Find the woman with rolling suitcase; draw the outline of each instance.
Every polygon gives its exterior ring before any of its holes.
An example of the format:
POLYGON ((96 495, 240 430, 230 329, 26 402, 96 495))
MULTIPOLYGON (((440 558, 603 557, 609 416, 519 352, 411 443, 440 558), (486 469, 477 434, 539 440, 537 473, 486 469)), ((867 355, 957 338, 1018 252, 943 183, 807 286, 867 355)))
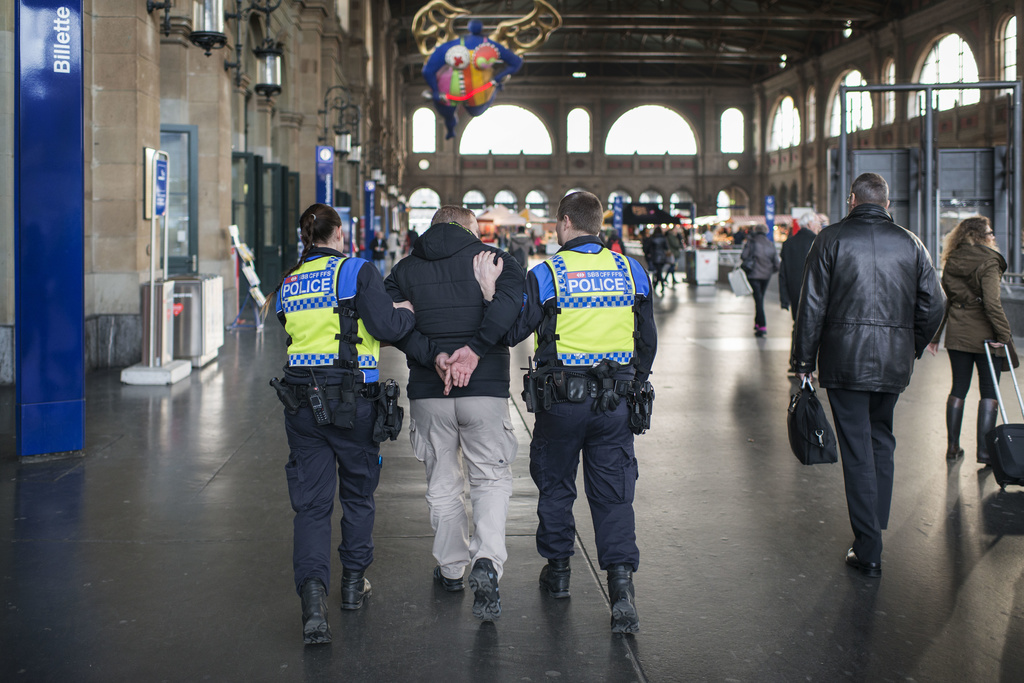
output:
POLYGON ((965 397, 970 387, 974 366, 978 369, 980 399, 977 420, 977 461, 985 466, 991 463, 984 436, 995 427, 998 406, 995 385, 985 356, 985 340, 995 340, 998 354, 1005 356, 1005 346, 1009 345, 1015 368, 1017 364, 1012 347, 1011 330, 1000 301, 1000 282, 1007 265, 997 246, 989 219, 980 215, 964 219, 945 238, 941 261, 943 267, 942 286, 947 296, 946 316, 928 349, 934 356, 943 329, 952 372, 952 388, 947 400, 946 416, 947 434, 947 459, 954 460, 965 454, 959 443, 965 397))

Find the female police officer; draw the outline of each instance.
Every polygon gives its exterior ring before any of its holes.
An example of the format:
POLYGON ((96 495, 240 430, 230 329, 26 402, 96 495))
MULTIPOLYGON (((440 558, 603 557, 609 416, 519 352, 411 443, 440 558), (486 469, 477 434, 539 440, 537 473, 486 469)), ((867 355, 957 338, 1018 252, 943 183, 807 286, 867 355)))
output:
POLYGON ((286 407, 285 422, 290 452, 286 470, 290 500, 295 512, 293 562, 296 588, 302 599, 303 632, 305 644, 330 642, 331 636, 327 618, 326 597, 330 580, 331 521, 337 470, 340 477, 339 496, 342 508, 340 558, 344 569, 341 584, 341 609, 358 609, 371 588, 363 573, 371 563, 373 553, 374 493, 380 476, 379 439, 374 440, 374 425, 377 414, 379 340, 396 341, 413 330, 414 318, 409 305, 394 304, 384 289, 382 278, 372 264, 362 259, 344 257, 341 217, 329 205, 313 204, 301 215, 300 226, 304 249, 298 264, 286 273, 275 294, 277 315, 289 335, 285 382, 272 381, 286 407))

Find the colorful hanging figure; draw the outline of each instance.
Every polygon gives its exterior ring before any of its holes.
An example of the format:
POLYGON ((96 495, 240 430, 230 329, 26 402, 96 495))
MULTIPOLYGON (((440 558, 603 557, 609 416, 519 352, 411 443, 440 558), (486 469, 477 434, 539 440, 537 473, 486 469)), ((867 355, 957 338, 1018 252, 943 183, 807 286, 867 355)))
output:
POLYGON ((561 17, 545 0, 535 0, 535 8, 531 13, 517 20, 501 22, 491 36, 482 36, 483 24, 475 19, 468 21, 469 35, 454 37, 453 20, 470 13, 443 0, 435 0, 418 11, 413 22, 413 31, 421 53, 428 57, 422 73, 430 88, 434 106, 444 119, 447 131, 446 139, 453 138, 457 123, 456 110, 460 103, 470 116, 478 116, 488 108, 509 77, 522 66, 521 54, 543 42, 551 32, 561 25, 561 17), (505 68, 495 74, 498 63, 505 68))

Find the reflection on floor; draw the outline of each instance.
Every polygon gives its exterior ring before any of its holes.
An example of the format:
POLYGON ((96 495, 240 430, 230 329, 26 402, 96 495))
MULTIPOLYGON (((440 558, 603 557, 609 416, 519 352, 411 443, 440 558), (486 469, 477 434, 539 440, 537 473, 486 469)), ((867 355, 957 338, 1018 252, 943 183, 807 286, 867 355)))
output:
MULTIPOLYGON (((399 681, 571 681, 1020 680, 1024 665, 1024 490, 999 491, 989 472, 975 466, 973 417, 964 420, 966 460, 946 465, 943 413, 950 375, 944 353, 919 361, 913 383, 898 404, 896 491, 881 580, 866 580, 842 564, 851 539, 839 466, 801 467, 788 452, 784 414, 792 384, 786 373, 791 316, 769 300, 769 338, 752 337, 753 304, 723 289, 677 287, 658 299, 660 346, 654 379, 658 393, 653 430, 636 442, 641 471, 636 506, 642 558, 636 582, 642 632, 635 637, 611 636, 603 574, 598 572, 587 506, 577 505, 579 536, 570 600, 548 600, 536 586, 542 562, 534 547, 536 491, 527 472, 531 418, 516 397, 514 414, 520 443, 508 528, 509 560, 502 583, 503 615, 493 626, 471 617, 472 596, 436 590, 422 472, 405 435, 383 447, 385 467, 377 499, 376 560, 368 573, 375 590, 363 611, 341 612, 331 591, 332 645, 302 648, 298 600, 291 585, 291 516, 283 470, 287 451, 279 405, 267 382, 282 364, 284 336, 273 322, 262 332, 231 332, 219 359, 173 388, 122 386, 115 370, 88 375, 88 436, 84 458, 18 464, 13 455, 11 390, 0 391, 0 501, 0 681, 220 681, 305 680, 399 681)), ((383 373, 405 381, 405 366, 394 349, 386 349, 383 373)), ((513 352, 514 378, 530 351, 524 345, 513 352)))

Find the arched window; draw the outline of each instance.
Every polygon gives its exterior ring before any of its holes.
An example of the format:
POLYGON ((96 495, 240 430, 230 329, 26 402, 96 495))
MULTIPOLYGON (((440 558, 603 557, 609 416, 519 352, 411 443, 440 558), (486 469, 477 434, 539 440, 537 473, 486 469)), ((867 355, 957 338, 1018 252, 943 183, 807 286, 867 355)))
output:
POLYGON ((580 192, 589 191, 584 188, 578 187, 574 188, 572 188, 566 191, 563 197, 576 192, 580 192))
POLYGON ((739 188, 732 187, 721 190, 717 195, 716 202, 716 213, 719 220, 724 221, 732 217, 733 212, 741 214, 748 210, 748 198, 745 192, 739 188))
POLYGON ((800 141, 800 118, 792 97, 786 96, 778 104, 773 113, 771 131, 768 147, 769 151, 787 148, 798 145, 800 141))
POLYGON ((486 207, 486 199, 484 194, 478 190, 469 190, 464 196, 462 202, 464 207, 473 211, 478 214, 482 212, 486 207))
POLYGON ((541 216, 547 217, 549 215, 548 202, 548 198, 546 194, 539 190, 533 190, 528 192, 525 199, 527 207, 531 212, 541 216))
POLYGON ((722 153, 743 153, 745 134, 743 113, 739 109, 729 108, 722 113, 720 121, 720 149, 722 153))
POLYGON ((533 113, 521 107, 513 105, 497 105, 489 108, 484 116, 471 118, 462 135, 459 150, 460 155, 475 154, 525 154, 548 155, 552 154, 552 142, 551 137, 543 122, 533 113))
POLYGON ((589 153, 591 149, 591 118, 589 112, 582 108, 576 108, 569 112, 567 119, 566 152, 571 153, 589 153))
MULTIPOLYGON (((859 130, 871 129, 873 122, 873 109, 869 92, 853 92, 846 95, 847 124, 847 133, 859 130)), ((832 101, 830 117, 830 137, 837 137, 840 133, 840 106, 838 84, 837 82, 835 95, 832 101)), ((867 85, 860 71, 852 70, 844 76, 841 83, 850 86, 867 85)))
POLYGON ((810 87, 807 92, 806 97, 806 108, 805 112, 806 128, 806 138, 808 142, 813 142, 816 138, 816 115, 817 111, 816 90, 814 87, 810 87))
POLYGON ((605 154, 613 155, 638 153, 648 155, 665 154, 692 155, 697 153, 696 139, 692 127, 683 117, 668 108, 656 105, 643 105, 626 112, 611 126, 605 144, 605 154))
POLYGON ((1016 65, 1017 57, 1017 53, 1016 16, 1011 16, 1006 22, 1002 34, 1002 80, 1009 81, 1016 80, 1017 76, 1017 69, 1016 65))
MULTIPOLYGON (((937 41, 925 58, 917 80, 922 83, 944 83, 975 82, 979 80, 978 68, 972 52, 966 42, 958 34, 950 34, 937 41)), ((948 110, 954 107, 975 104, 980 101, 980 91, 976 89, 968 90, 939 90, 934 92, 933 107, 940 111, 948 110)), ((912 101, 910 116, 919 116, 923 112, 925 104, 925 93, 920 91, 912 101)))
POLYGON ((502 205, 512 211, 516 211, 518 208, 518 200, 515 194, 508 190, 500 190, 495 196, 493 204, 498 205, 502 205))
POLYGON ((670 195, 670 211, 674 213, 682 208, 679 206, 686 203, 693 203, 693 195, 689 192, 685 190, 681 190, 670 195))
POLYGON ((621 196, 624 204, 632 202, 632 198, 630 194, 624 191, 617 190, 611 193, 608 198, 608 209, 612 208, 613 201, 616 196, 621 196))
POLYGON ((430 227, 432 217, 441 204, 439 194, 430 188, 421 188, 414 191, 410 196, 408 205, 410 209, 409 216, 409 227, 421 233, 430 227))
POLYGON ((790 188, 789 205, 788 209, 791 209, 799 204, 798 184, 794 181, 790 188))
MULTIPOLYGON (((894 91, 882 92, 882 125, 892 124, 895 120, 895 103, 896 99, 894 91)), ((895 64, 893 59, 888 59, 883 67, 882 72, 883 83, 890 85, 895 84, 895 64)))
POLYGON ((436 113, 430 109, 424 107, 415 111, 412 118, 412 153, 436 153, 436 113))
POLYGON ((639 200, 640 203, 652 203, 657 204, 661 209, 664 201, 663 195, 655 190, 648 190, 641 193, 639 200))

